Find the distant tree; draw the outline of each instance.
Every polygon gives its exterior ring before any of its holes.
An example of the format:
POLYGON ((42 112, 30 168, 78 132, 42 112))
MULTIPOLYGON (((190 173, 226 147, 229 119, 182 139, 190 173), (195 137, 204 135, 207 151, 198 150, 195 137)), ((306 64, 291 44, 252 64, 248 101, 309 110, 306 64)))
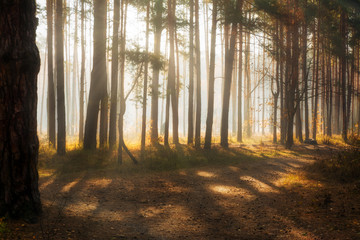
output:
POLYGON ((41 213, 41 204, 38 186, 38 174, 37 170, 38 152, 39 144, 37 134, 37 77, 40 67, 40 58, 38 49, 36 45, 36 30, 38 23, 36 16, 36 6, 35 1, 29 0, 21 1, 0 1, 0 113, 1 118, 0 127, 0 216, 5 215, 16 218, 20 217, 31 221, 35 221, 37 216, 41 213))

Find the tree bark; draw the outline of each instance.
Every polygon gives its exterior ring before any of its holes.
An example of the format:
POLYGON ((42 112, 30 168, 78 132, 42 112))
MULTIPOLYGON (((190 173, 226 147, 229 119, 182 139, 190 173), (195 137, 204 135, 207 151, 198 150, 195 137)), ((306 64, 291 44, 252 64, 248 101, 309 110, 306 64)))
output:
POLYGON ((58 125, 57 148, 57 152, 60 156, 65 154, 66 140, 66 134, 65 111, 65 106, 64 83, 64 48, 63 23, 63 6, 61 0, 56 0, 56 5, 55 28, 55 49, 57 85, 57 109, 58 125))
MULTIPOLYGON (((158 116, 159 88, 159 84, 160 64, 153 64, 153 74, 151 88, 151 118, 150 128, 151 142, 153 144, 158 144, 158 116)), ((153 19, 154 29, 154 55, 160 59, 161 54, 160 50, 161 44, 161 35, 163 27, 162 26, 162 16, 163 0, 157 0, 154 5, 155 15, 153 19)))
MULTIPOLYGON (((104 87, 106 88, 106 0, 94 0, 94 30, 93 34, 94 42, 93 69, 91 75, 91 79, 88 106, 85 125, 84 146, 85 149, 95 149, 97 144, 96 143, 96 137, 98 121, 99 109, 99 105, 104 97, 104 87)), ((104 125, 100 126, 104 128, 104 125)), ((104 129, 100 130, 104 132, 104 129)), ((104 138, 104 135, 100 136, 104 138)))
POLYGON ((119 37, 120 11, 120 0, 114 0, 114 15, 113 32, 112 53, 111 76, 111 102, 110 111, 109 134, 109 145, 112 149, 116 143, 117 121, 117 110, 118 88, 118 73, 119 61, 118 57, 119 53, 118 49, 119 45, 119 37))
POLYGON ((206 124, 205 144, 204 147, 206 149, 210 149, 211 147, 212 129, 213 124, 214 106, 214 94, 215 72, 215 66, 216 44, 216 40, 217 18, 217 0, 213 1, 212 24, 211 38, 210 55, 209 75, 208 100, 208 108, 206 124))
POLYGON ((194 118, 193 120, 194 105, 193 101, 194 95, 194 56, 193 58, 194 52, 194 20, 193 22, 194 16, 194 0, 189 0, 190 10, 190 15, 189 42, 189 93, 189 97, 188 118, 188 141, 187 139, 188 144, 192 144, 193 143, 194 133, 194 118))
POLYGON ((56 135, 55 130, 56 126, 55 121, 56 121, 55 116, 55 91, 54 80, 53 53, 53 0, 47 0, 47 35, 48 57, 48 130, 49 144, 55 148, 56 142, 56 135))
POLYGON ((37 216, 41 213, 41 207, 40 194, 38 188, 38 174, 37 170, 38 152, 39 144, 37 134, 37 77, 40 67, 40 58, 38 49, 36 45, 36 31, 38 20, 36 17, 36 6, 35 1, 28 0, 0 1, 0 216, 8 215, 15 218, 23 218, 30 221, 35 221, 37 216))
POLYGON ((195 0, 195 48, 196 54, 195 52, 196 58, 195 68, 196 70, 196 111, 195 132, 195 148, 200 148, 201 142, 201 63, 200 42, 200 32, 199 27, 200 23, 199 18, 199 0, 195 0))

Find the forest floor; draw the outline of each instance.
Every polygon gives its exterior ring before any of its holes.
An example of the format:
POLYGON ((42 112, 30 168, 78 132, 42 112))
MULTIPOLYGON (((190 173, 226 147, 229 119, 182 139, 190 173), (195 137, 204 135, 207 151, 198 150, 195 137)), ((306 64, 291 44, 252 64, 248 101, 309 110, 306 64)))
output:
POLYGON ((117 166, 115 152, 106 151, 86 152, 76 149, 61 158, 46 150, 40 150, 40 180, 39 184, 43 206, 43 216, 37 224, 28 224, 23 221, 15 221, 1 220, 0 231, 3 239, 107 239, 111 240, 124 239, 360 239, 360 179, 348 181, 330 177, 318 163, 327 162, 339 156, 349 147, 336 145, 297 145, 291 150, 285 150, 281 145, 274 145, 269 142, 234 145, 227 150, 217 147, 210 151, 198 150, 182 145, 168 149, 149 149, 146 160, 135 167, 126 157, 123 166, 117 166))

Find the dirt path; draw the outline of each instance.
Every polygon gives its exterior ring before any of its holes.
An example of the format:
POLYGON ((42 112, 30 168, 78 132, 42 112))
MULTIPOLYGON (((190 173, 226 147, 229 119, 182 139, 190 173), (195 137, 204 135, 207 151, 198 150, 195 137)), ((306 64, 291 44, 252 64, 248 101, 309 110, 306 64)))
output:
MULTIPOLYGON (((44 208, 44 214, 41 223, 33 225, 16 222, 10 223, 11 232, 7 234, 7 239, 193 239, 360 239, 360 199, 358 189, 352 185, 334 185, 305 172, 304 167, 318 158, 329 156, 329 150, 310 149, 300 156, 296 151, 288 156, 264 156, 261 160, 245 161, 229 165, 219 165, 157 173, 122 175, 104 171, 100 173, 86 172, 60 176, 42 176, 40 182, 40 186, 44 208)), ((258 151, 258 146, 250 146, 246 151, 258 151)))

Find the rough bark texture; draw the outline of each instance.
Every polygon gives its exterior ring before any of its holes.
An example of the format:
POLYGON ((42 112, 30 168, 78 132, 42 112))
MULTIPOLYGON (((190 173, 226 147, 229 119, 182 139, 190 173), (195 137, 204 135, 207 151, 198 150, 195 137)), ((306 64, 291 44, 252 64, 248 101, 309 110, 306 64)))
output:
POLYGON ((12 217, 21 217, 28 218, 40 214, 41 210, 40 194, 38 188, 38 174, 37 170, 38 150, 39 144, 37 136, 37 119, 36 115, 37 107, 37 77, 40 67, 40 59, 38 50, 35 41, 38 21, 35 16, 36 10, 36 6, 35 1, 29 0, 16 0, 12 1, 0 1, 0 215, 8 215, 12 217))

